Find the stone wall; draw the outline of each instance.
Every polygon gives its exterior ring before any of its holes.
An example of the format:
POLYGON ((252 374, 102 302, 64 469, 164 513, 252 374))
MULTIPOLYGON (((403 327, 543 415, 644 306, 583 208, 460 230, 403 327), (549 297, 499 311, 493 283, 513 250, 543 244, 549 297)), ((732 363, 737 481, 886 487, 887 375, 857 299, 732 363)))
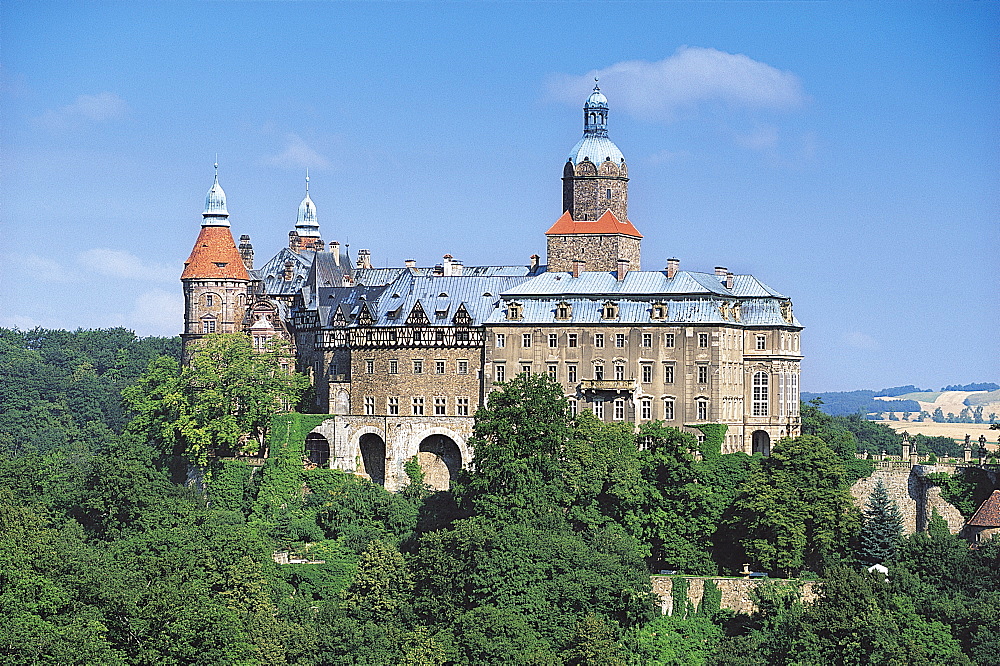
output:
POLYGON ((640 247, 641 239, 621 234, 568 234, 547 236, 547 270, 556 272, 573 271, 573 262, 579 258, 587 261, 585 271, 618 271, 618 258, 629 260, 629 271, 641 269, 640 247))
POLYGON ((801 586, 803 601, 812 602, 817 598, 816 581, 806 581, 775 579, 758 579, 684 576, 655 576, 651 577, 654 594, 657 598, 661 613, 671 615, 673 611, 672 589, 675 580, 684 579, 688 582, 687 599, 694 608, 700 607, 703 599, 706 581, 712 581, 721 592, 720 607, 747 614, 752 613, 755 609, 752 599, 752 591, 761 585, 778 583, 801 586))
POLYGON ((932 465, 911 465, 898 462, 893 466, 876 469, 871 477, 858 480, 851 488, 851 493, 858 507, 864 510, 872 491, 879 480, 883 482, 890 498, 894 500, 903 516, 904 531, 908 534, 925 530, 934 509, 945 519, 952 533, 958 533, 964 525, 965 520, 958 510, 941 497, 940 489, 927 481, 926 476, 932 472, 954 473, 954 466, 932 465))

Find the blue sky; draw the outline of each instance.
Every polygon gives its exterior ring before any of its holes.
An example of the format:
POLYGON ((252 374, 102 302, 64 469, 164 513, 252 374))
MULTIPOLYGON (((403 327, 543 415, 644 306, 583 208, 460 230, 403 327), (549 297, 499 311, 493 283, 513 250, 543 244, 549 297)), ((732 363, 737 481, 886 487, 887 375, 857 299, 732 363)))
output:
POLYGON ((1000 7, 994 2, 879 3, 837 2, 205 2, 7 2, 0 4, 0 202, 3 326, 92 327, 124 325, 144 335, 180 332, 180 270, 197 234, 217 152, 235 235, 250 233, 260 262, 288 241, 308 166, 324 238, 371 250, 375 265, 398 265, 408 257, 430 266, 448 252, 467 264, 526 263, 532 253, 544 254, 544 231, 561 215, 561 165, 581 132, 581 105, 597 73, 611 105, 610 131, 630 164, 630 218, 643 234, 643 268, 660 270, 675 255, 685 269, 711 271, 717 264, 755 275, 792 298, 805 330, 802 390, 844 390, 914 383, 924 387, 998 379, 998 147, 1000 143, 1000 7))

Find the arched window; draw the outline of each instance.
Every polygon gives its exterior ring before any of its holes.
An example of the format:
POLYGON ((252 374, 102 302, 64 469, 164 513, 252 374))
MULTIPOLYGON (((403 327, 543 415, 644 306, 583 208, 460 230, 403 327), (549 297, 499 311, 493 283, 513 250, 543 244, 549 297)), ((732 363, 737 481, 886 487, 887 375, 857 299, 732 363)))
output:
POLYGON ((752 383, 752 416, 769 416, 769 375, 761 370, 753 374, 752 383))

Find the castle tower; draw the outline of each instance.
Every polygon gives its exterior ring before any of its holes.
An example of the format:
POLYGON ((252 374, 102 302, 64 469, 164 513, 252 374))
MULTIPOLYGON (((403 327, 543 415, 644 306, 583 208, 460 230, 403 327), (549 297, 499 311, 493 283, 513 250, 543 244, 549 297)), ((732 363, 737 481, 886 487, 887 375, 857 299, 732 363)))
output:
POLYGON ((324 245, 319 228, 316 207, 309 194, 309 178, 308 171, 305 179, 306 187, 305 197, 299 205, 294 233, 289 234, 290 243, 289 247, 293 251, 298 252, 302 250, 313 250, 318 251, 323 249, 324 245))
POLYGON ((563 169, 563 216, 547 231, 548 271, 570 271, 575 260, 584 260, 589 271, 617 271, 622 264, 632 271, 640 269, 640 243, 642 236, 629 221, 627 212, 628 178, 625 159, 618 147, 609 139, 607 126, 608 108, 607 99, 596 84, 594 90, 584 105, 584 135, 572 150, 563 169))
POLYGON ((188 358, 191 343, 209 333, 231 333, 240 330, 244 318, 250 279, 244 257, 235 245, 231 232, 225 194, 218 181, 218 164, 215 164, 215 180, 207 196, 201 229, 193 249, 185 264, 181 279, 185 302, 184 330, 181 336, 184 348, 184 357, 188 358))

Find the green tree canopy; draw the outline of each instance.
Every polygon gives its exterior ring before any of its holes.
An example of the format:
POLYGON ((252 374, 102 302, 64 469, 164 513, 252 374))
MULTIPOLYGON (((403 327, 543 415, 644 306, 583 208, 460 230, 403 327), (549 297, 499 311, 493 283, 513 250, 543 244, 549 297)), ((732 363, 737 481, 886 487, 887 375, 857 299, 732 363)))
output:
POLYGON ((897 547, 903 531, 902 518, 895 501, 890 498, 883 482, 880 478, 870 496, 864 513, 863 524, 858 537, 857 555, 859 559, 871 565, 890 561, 894 559, 897 547))

